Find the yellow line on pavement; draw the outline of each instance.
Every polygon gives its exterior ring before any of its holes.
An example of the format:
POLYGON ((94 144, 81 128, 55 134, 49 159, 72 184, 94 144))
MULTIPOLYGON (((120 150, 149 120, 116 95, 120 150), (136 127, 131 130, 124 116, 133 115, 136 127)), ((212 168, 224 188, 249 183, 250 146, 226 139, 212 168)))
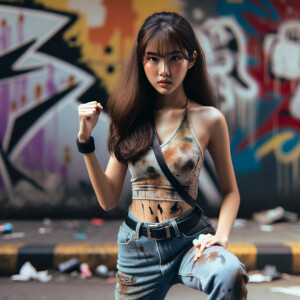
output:
POLYGON ((242 263, 245 264, 247 270, 252 270, 256 269, 257 249, 254 243, 240 243, 230 242, 227 249, 237 256, 242 263))
POLYGON ((109 269, 115 269, 117 260, 118 246, 115 244, 59 244, 54 248, 53 267, 57 269, 59 264, 67 261, 72 258, 77 258, 80 263, 87 263, 90 267, 92 269, 96 268, 98 265, 102 264, 106 265, 109 269))
POLYGON ((287 246, 291 247, 291 250, 293 255, 292 259, 293 263, 293 274, 300 274, 300 242, 285 242, 284 245, 287 246))
POLYGON ((23 247, 26 244, 22 243, 17 243, 15 244, 1 244, 0 249, 0 274, 3 275, 12 274, 17 271, 18 265, 18 254, 19 248, 23 247))

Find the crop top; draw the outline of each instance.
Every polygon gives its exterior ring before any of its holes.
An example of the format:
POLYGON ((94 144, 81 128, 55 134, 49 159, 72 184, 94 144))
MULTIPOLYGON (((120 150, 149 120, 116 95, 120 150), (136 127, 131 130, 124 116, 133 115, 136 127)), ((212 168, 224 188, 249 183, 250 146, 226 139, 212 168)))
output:
MULTIPOLYGON (((179 126, 171 136, 160 146, 165 160, 170 170, 180 183, 187 191, 193 199, 196 200, 199 180, 199 175, 204 159, 203 153, 199 142, 189 120, 188 105, 186 106, 183 118, 179 126)), ((181 202, 185 202, 172 186, 161 170, 157 162, 152 146, 141 158, 137 161, 128 163, 129 170, 131 174, 132 192, 132 200, 138 200, 171 201, 181 202)))

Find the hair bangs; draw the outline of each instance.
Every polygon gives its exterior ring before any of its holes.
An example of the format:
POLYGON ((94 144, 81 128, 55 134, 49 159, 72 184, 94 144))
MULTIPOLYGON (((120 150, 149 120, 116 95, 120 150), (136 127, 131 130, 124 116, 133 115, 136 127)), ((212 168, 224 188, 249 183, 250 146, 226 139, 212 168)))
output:
POLYGON ((180 36, 172 29, 174 28, 167 28, 167 31, 164 27, 163 29, 156 31, 153 36, 149 39, 147 44, 146 47, 150 45, 154 48, 156 53, 161 57, 166 57, 171 47, 173 51, 180 51, 185 58, 188 59, 187 48, 186 50, 180 38, 180 36))
POLYGON ((151 45, 151 49, 161 57, 166 57, 171 47, 173 51, 180 51, 185 59, 189 59, 190 54, 188 50, 185 46, 183 41, 179 33, 175 31, 173 27, 166 23, 162 23, 160 27, 145 35, 144 39, 144 43, 141 43, 142 47, 140 48, 139 55, 142 61, 144 59, 146 48, 151 45))

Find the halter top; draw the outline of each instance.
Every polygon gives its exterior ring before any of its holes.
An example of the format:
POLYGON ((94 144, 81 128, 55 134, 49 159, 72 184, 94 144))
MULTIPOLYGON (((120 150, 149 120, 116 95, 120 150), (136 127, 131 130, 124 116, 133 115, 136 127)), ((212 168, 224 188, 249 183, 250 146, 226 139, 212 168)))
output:
MULTIPOLYGON (((204 158, 201 146, 196 136, 189 118, 189 106, 187 105, 182 120, 179 126, 169 138, 160 146, 165 160, 170 170, 180 183, 187 191, 194 200, 197 196, 200 170, 203 164, 204 158)), ((160 201, 185 202, 172 186, 161 170, 157 162, 153 149, 149 148, 140 159, 134 162, 128 162, 129 170, 131 174, 132 192, 132 200, 143 200, 160 201)))

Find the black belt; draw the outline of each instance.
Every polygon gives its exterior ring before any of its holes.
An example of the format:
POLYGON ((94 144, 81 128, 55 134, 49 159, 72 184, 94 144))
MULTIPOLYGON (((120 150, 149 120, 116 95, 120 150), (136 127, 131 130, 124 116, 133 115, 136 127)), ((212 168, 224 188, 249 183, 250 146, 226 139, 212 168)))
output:
MULTIPOLYGON (((173 226, 170 224, 171 225, 166 225, 158 224, 145 226, 142 224, 140 228, 140 234, 144 236, 149 238, 151 240, 159 240, 167 238, 172 238, 177 236, 173 226)), ((199 211, 196 209, 190 214, 192 215, 187 216, 184 220, 176 222, 180 233, 196 226, 199 221, 200 215, 199 211)), ((126 216, 125 221, 125 222, 132 230, 136 230, 136 228, 137 222, 126 216)))

